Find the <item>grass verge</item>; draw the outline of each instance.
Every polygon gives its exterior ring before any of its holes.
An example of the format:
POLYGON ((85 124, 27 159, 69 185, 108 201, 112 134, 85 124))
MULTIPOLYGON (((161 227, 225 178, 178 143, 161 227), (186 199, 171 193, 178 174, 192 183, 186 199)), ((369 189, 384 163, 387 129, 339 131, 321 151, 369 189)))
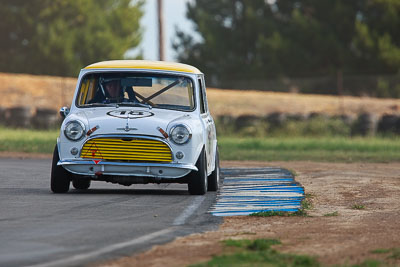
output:
POLYGON ((222 241, 227 249, 232 251, 231 253, 213 257, 213 259, 205 263, 194 265, 192 265, 198 267, 207 266, 217 266, 221 267, 226 266, 320 266, 318 262, 314 258, 307 256, 281 253, 271 248, 271 246, 280 244, 280 240, 270 239, 258 239, 254 240, 228 240, 222 241))
MULTIPOLYGON (((308 267, 314 267, 325 266, 318 262, 316 258, 310 256, 282 253, 270 247, 272 246, 281 244, 280 240, 272 239, 263 239, 247 240, 249 239, 235 240, 230 239, 222 241, 224 248, 224 254, 214 256, 211 260, 207 262, 194 265, 190 265, 193 267, 218 266, 218 267, 233 266, 267 266, 271 267, 280 266, 295 267, 293 266, 308 267)), ((361 263, 354 265, 333 265, 339 267, 376 267, 387 266, 386 262, 368 259, 361 263)), ((396 249, 386 251, 389 252, 396 251, 396 249)), ((387 258, 395 258, 393 256, 395 253, 387 258)))
POLYGON ((57 137, 59 133, 59 129, 55 130, 43 131, 36 130, 18 129, 0 128, 0 151, 18 152, 37 153, 43 153, 47 154, 53 152, 57 137))
POLYGON ((355 204, 350 208, 357 210, 364 210, 365 208, 365 206, 360 204, 355 204))
MULTIPOLYGON (((285 137, 249 138, 237 137, 229 137, 219 136, 218 139, 221 157, 222 160, 246 160, 269 161, 283 161, 300 160, 338 162, 391 162, 400 160, 400 145, 399 138, 365 138, 359 137, 355 138, 335 137, 293 137, 295 138, 285 137)), ((36 153, 52 153, 59 131, 58 129, 46 131, 19 129, 0 128, 0 151, 6 151, 36 153)))
POLYGON ((260 217, 266 217, 279 216, 284 217, 299 216, 304 217, 308 216, 306 212, 306 211, 303 210, 301 209, 295 212, 277 211, 266 211, 256 212, 249 215, 249 216, 260 217))
POLYGON ((400 160, 400 145, 399 138, 385 138, 371 137, 367 138, 359 137, 355 138, 333 137, 296 137, 292 138, 286 137, 258 138, 220 137, 219 136, 218 141, 222 160, 246 160, 269 161, 283 161, 300 160, 335 162, 391 162, 400 160))
POLYGON ((389 249, 377 249, 371 252, 375 254, 389 254, 386 258, 391 259, 400 260, 400 248, 391 248, 389 249), (388 253, 392 253, 390 254, 388 253))
POLYGON ((328 217, 332 217, 339 216, 339 212, 337 211, 333 211, 335 212, 328 213, 323 215, 323 216, 328 217))
POLYGON ((301 203, 301 207, 298 211, 294 212, 280 211, 266 211, 256 212, 249 215, 249 216, 260 217, 270 217, 274 216, 289 217, 294 216, 307 217, 309 216, 307 212, 307 210, 311 210, 313 206, 312 207, 312 202, 311 200, 314 196, 311 194, 306 194, 304 199, 303 199, 301 203))

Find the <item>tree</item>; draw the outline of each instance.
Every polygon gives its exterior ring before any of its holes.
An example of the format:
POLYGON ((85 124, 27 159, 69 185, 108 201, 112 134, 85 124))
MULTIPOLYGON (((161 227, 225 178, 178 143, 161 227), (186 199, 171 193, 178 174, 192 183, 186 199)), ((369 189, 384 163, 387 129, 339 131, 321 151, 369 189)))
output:
POLYGON ((287 73, 291 75, 302 74, 319 74, 334 73, 338 70, 348 68, 348 63, 351 62, 353 55, 351 50, 353 37, 355 32, 354 22, 363 0, 354 0, 350 1, 344 0, 306 0, 300 1, 282 0, 277 2, 277 9, 281 17, 287 18, 287 21, 283 21, 288 29, 285 33, 285 36, 292 45, 291 50, 304 55, 300 57, 291 52, 291 57, 294 61, 295 68, 291 70, 287 73))
POLYGON ((178 60, 196 65, 205 72, 215 86, 223 86, 233 80, 264 80, 270 78, 334 75, 344 73, 362 73, 374 71, 376 73, 396 73, 400 67, 400 18, 400 2, 396 0, 280 0, 273 1, 254 0, 197 0, 188 4, 187 17, 194 22, 196 30, 203 39, 196 43, 189 34, 178 31, 174 46, 179 55, 178 60))
POLYGON ((356 48, 357 63, 357 67, 367 66, 367 71, 374 71, 379 68, 380 72, 391 73, 396 72, 400 70, 400 2, 396 0, 369 0, 359 15, 356 22, 356 34, 353 41, 356 48))
POLYGON ((127 50, 137 46, 141 39, 141 32, 139 22, 142 15, 141 7, 143 1, 117 0, 33 0, 29 1, 19 0, 1 0, 0 5, 0 14, 2 21, 0 28, 0 35, 4 36, 0 46, 0 71, 7 72, 18 72, 67 76, 74 75, 84 66, 97 61, 112 59, 121 59, 127 50))
POLYGON ((199 0, 192 3, 188 3, 187 17, 193 21, 197 31, 202 37, 202 42, 195 43, 192 37, 182 32, 178 31, 177 36, 177 40, 173 45, 180 55, 178 59, 184 62, 188 62, 197 66, 208 74, 209 78, 221 80, 228 80, 234 77, 249 78, 255 78, 259 76, 259 69, 263 67, 270 67, 270 71, 275 67, 272 65, 265 66, 260 59, 260 50, 259 43, 265 35, 269 35, 274 28, 273 21, 269 19, 272 15, 271 7, 265 4, 264 0, 253 0, 249 1, 241 0, 222 0, 218 1, 210 0, 199 0))

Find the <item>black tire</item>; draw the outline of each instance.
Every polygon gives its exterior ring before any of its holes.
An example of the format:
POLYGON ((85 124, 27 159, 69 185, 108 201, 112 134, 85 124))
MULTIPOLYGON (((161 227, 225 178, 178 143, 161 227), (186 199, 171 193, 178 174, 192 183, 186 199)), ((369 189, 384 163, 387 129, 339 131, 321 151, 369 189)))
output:
POLYGON ((70 185, 70 173, 67 171, 61 166, 57 165, 59 158, 58 149, 57 144, 54 150, 51 173, 51 191, 55 193, 64 193, 68 192, 70 185))
POLYGON ((204 147, 203 149, 199 156, 196 166, 198 169, 198 171, 193 171, 189 174, 188 181, 188 190, 191 195, 203 195, 207 192, 207 188, 208 180, 206 168, 206 159, 204 147))
POLYGON ((78 179, 73 179, 72 184, 75 189, 82 190, 86 190, 90 187, 91 181, 92 180, 86 179, 76 178, 78 179))
POLYGON ((215 161, 215 166, 214 170, 208 178, 208 191, 218 191, 220 182, 220 175, 219 158, 219 154, 218 147, 216 148, 215 161))

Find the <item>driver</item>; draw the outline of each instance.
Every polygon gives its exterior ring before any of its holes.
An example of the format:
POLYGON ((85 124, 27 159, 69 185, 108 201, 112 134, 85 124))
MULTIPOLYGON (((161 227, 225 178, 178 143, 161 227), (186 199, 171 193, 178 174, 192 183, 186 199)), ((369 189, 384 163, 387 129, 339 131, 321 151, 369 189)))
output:
POLYGON ((99 84, 99 88, 94 97, 88 103, 92 104, 93 103, 103 103, 118 102, 121 95, 122 95, 120 83, 119 79, 110 79, 112 80, 100 81, 99 84))
POLYGON ((120 96, 121 90, 119 80, 112 80, 108 82, 106 82, 104 87, 106 91, 106 97, 109 97, 111 99, 118 99, 120 96), (108 96, 107 95, 108 93, 108 96))
POLYGON ((125 92, 125 90, 122 90, 121 83, 120 79, 107 79, 109 80, 100 79, 99 85, 99 89, 96 94, 94 98, 89 101, 90 104, 95 103, 110 103, 131 102, 140 103, 136 97, 136 95, 132 87, 126 88, 126 92, 129 98, 125 98, 123 91, 125 92))

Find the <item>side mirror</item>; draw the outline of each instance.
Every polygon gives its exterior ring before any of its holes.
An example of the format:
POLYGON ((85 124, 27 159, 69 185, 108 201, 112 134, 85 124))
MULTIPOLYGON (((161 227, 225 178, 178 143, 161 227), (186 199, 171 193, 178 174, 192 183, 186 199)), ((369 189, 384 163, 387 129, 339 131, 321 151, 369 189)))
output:
POLYGON ((62 107, 59 112, 62 118, 65 119, 65 117, 69 114, 70 110, 68 107, 62 107))

